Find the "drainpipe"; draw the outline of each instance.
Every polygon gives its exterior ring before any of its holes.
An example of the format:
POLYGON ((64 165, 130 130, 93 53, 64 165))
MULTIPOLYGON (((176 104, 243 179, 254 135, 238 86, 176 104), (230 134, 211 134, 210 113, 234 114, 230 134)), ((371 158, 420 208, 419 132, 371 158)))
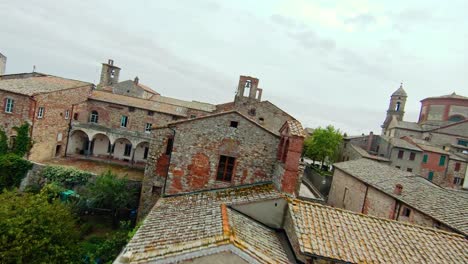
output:
MULTIPOLYGON (((168 167, 167 165, 166 175, 163 187, 162 195, 160 196, 164 197, 165 195, 166 185, 169 171, 170 165, 172 155, 172 148, 170 152, 169 154, 168 167)), ((173 138, 172 147, 173 148, 175 142, 176 130, 172 128, 168 127, 170 129, 173 131, 173 138)))
POLYGON ((370 186, 366 185, 366 190, 364 198, 363 205, 361 210, 361 214, 364 214, 364 209, 366 204, 367 196, 369 187, 370 186))

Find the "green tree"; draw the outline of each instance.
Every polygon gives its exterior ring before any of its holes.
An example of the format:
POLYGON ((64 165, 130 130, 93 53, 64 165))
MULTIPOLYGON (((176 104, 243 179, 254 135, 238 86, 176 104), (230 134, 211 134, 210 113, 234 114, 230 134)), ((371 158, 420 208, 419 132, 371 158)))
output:
POLYGON ((17 127, 13 128, 17 131, 17 134, 15 142, 13 145, 12 150, 11 152, 18 155, 22 157, 29 152, 29 151, 32 146, 31 137, 30 139, 29 132, 29 124, 25 123, 19 127, 17 127))
POLYGON ((3 155, 7 153, 8 151, 8 140, 6 134, 3 130, 0 130, 0 155, 3 155))
POLYGON ((67 205, 63 204, 56 200, 49 202, 47 195, 26 193, 19 193, 15 191, 8 191, 0 194, 0 258, 2 263, 72 263, 79 259, 79 251, 76 247, 78 242, 78 232, 76 228, 76 220, 67 205))
POLYGON ((340 145, 343 139, 341 132, 337 129, 330 125, 325 128, 320 127, 314 130, 314 133, 308 138, 304 142, 304 152, 305 156, 315 161, 321 161, 323 166, 323 163, 331 164, 335 162, 338 158, 340 145))
POLYGON ((127 179, 125 178, 120 179, 110 171, 108 171, 98 176, 94 182, 89 182, 84 196, 90 206, 96 208, 103 208, 112 210, 114 228, 118 226, 118 210, 132 205, 132 202, 135 198, 135 188, 127 188, 127 179))
POLYGON ((32 163, 15 154, 10 153, 8 154, 0 156, 0 192, 5 188, 19 187, 21 180, 25 177, 27 173, 32 167, 32 163))

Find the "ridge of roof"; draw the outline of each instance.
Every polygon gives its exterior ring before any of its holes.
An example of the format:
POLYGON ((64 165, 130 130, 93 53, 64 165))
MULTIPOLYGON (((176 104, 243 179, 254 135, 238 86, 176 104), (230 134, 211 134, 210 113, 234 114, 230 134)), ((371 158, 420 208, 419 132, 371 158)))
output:
MULTIPOLYGON (((251 119, 245 115, 241 113, 236 110, 231 110, 229 111, 222 112, 218 112, 211 114, 202 116, 195 118, 190 119, 186 119, 169 123, 168 122, 167 127, 169 127, 177 125, 183 123, 197 121, 203 119, 211 118, 228 114, 236 114, 251 122, 252 123, 279 138, 279 134, 272 131, 251 119)), ((159 128, 163 128, 165 127, 161 127, 159 128)))
POLYGON ((454 91, 453 93, 445 95, 440 96, 428 97, 420 101, 422 102, 426 100, 435 99, 455 99, 468 100, 468 97, 456 94, 454 91))

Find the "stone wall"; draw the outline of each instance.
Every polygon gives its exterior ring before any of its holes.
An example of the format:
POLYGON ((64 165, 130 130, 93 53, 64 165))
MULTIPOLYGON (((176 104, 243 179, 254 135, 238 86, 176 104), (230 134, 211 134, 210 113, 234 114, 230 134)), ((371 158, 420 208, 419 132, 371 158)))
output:
POLYGON ((363 205, 366 191, 367 187, 364 183, 348 175, 335 167, 332 184, 328 198, 327 204, 332 206, 341 208, 352 211, 361 213, 363 209, 363 205))
POLYGON ((446 176, 441 185, 445 187, 448 187, 456 189, 461 189, 463 184, 462 183, 462 182, 468 180, 465 177, 467 169, 467 163, 460 160, 449 159, 447 169, 446 176), (459 178, 460 179, 458 184, 455 183, 455 178, 459 178), (457 168, 458 166, 458 170, 454 170, 457 168), (458 163, 459 165, 456 164, 458 163))
POLYGON ((59 91, 56 92, 36 95, 35 114, 32 131, 33 146, 30 152, 29 160, 38 161, 42 161, 50 159, 56 156, 64 156, 67 141, 69 125, 71 117, 72 105, 77 104, 85 100, 88 94, 91 90, 91 85, 59 91), (42 119, 37 117, 39 107, 43 107, 44 111, 42 119), (70 113, 67 119, 66 110, 70 113))
POLYGON ((447 157, 443 166, 439 166, 439 162, 440 160, 441 154, 433 152, 428 152, 426 151, 422 154, 428 156, 427 162, 425 163, 421 163, 421 170, 420 175, 423 177, 428 178, 430 172, 432 171, 434 174, 432 181, 433 182, 439 185, 443 185, 446 180, 445 172, 449 159, 449 157, 445 155, 447 157))
POLYGON ((393 147, 390 152, 390 154, 389 158, 391 161, 391 166, 396 167, 403 171, 409 171, 414 173, 415 174, 419 175, 421 172, 421 164, 423 156, 423 153, 419 151, 413 151, 401 148, 393 147), (398 157, 399 151, 403 151, 403 157, 401 158, 398 157), (410 156, 413 152, 415 156, 414 160, 410 160, 410 156))
POLYGON ((272 180, 273 169, 276 162, 276 155, 279 142, 279 138, 235 113, 231 113, 177 124, 175 128, 176 132, 174 140, 169 176, 167 182, 166 193, 171 194, 208 189, 228 187, 272 180), (232 157, 236 158, 231 181, 222 181, 215 179, 221 155, 232 157), (237 128, 229 126, 232 120, 238 122, 237 128))

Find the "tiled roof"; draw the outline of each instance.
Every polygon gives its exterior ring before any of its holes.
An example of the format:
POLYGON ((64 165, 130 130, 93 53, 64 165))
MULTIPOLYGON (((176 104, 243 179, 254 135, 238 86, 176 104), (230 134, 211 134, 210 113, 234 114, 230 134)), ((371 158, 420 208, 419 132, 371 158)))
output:
POLYGON ((364 215, 301 200, 294 200, 290 203, 289 210, 301 252, 308 255, 319 256, 332 259, 336 261, 351 263, 468 263, 468 241, 461 235, 395 221, 364 215))
POLYGON ((252 257, 266 264, 270 258, 284 258, 284 252, 279 248, 277 238, 271 230, 256 223, 248 223, 246 218, 223 206, 233 204, 266 200, 283 197, 271 184, 242 188, 232 188, 224 190, 210 191, 171 197, 161 198, 153 208, 135 235, 121 254, 127 263, 146 263, 150 261, 156 261, 182 254, 189 254, 201 250, 213 248, 222 245, 231 244, 241 249, 252 257))
POLYGON ((433 152, 442 154, 446 155, 450 155, 450 153, 437 146, 431 144, 430 142, 420 139, 413 138, 407 137, 408 139, 409 140, 413 142, 420 148, 425 151, 433 152))
POLYGON ((115 87, 124 90, 129 89, 127 90, 131 90, 137 88, 141 89, 151 94, 155 95, 159 95, 159 93, 158 93, 149 87, 140 83, 135 83, 135 81, 133 80, 127 80, 115 84, 108 87, 103 87, 106 89, 104 90, 112 89, 112 87, 115 87))
POLYGON ((305 137, 307 136, 300 122, 296 120, 289 120, 285 122, 287 123, 289 128, 290 134, 294 136, 305 137))
POLYGON ((421 126, 417 123, 416 122, 398 121, 398 124, 397 122, 396 127, 401 128, 412 130, 418 131, 422 131, 422 130, 421 126))
POLYGON ((179 107, 172 105, 160 103, 154 101, 128 96, 116 94, 109 92, 97 90, 94 90, 89 98, 89 99, 111 103, 139 108, 173 115, 182 116, 186 116, 187 110, 186 108, 179 107))
POLYGON ((370 154, 366 151, 360 147, 353 144, 351 144, 351 147, 362 156, 362 157, 379 161, 389 162, 390 160, 386 158, 375 155, 372 155, 370 154))
POLYGON ((395 147, 402 148, 415 151, 422 152, 422 150, 418 147, 416 145, 412 144, 405 140, 399 138, 382 136, 381 137, 395 147))
POLYGON ((381 191, 444 224, 468 236, 468 199, 468 193, 442 188, 431 183, 423 178, 380 163, 365 159, 358 159, 334 164, 335 167, 381 191), (395 195, 393 192, 397 183, 403 185, 403 191, 401 195, 395 195))
POLYGON ((429 97, 422 100, 423 101, 429 99, 443 99, 447 98, 452 99, 468 99, 468 97, 464 96, 458 95, 454 92, 452 94, 440 96, 433 97, 429 97))
POLYGON ((55 92, 57 91, 86 86, 87 85, 93 85, 90 83, 69 79, 48 75, 42 75, 35 77, 26 77, 12 78, 4 79, 0 80, 0 90, 2 90, 25 95, 30 96, 45 93, 55 92))
POLYGON ((199 110, 207 112, 212 112, 216 110, 216 106, 212 104, 202 102, 194 101, 188 101, 162 96, 157 95, 152 97, 151 96, 151 100, 158 102, 184 107, 192 109, 199 110))
POLYGON ((189 122, 195 122, 199 120, 210 118, 213 118, 219 116, 230 114, 236 114, 251 122, 257 126, 276 136, 280 136, 276 133, 275 132, 270 130, 262 125, 253 120, 247 116, 235 110, 231 111, 223 112, 219 112, 212 114, 199 117, 190 119, 186 119, 169 123, 166 125, 170 127, 172 126, 176 126, 177 124, 189 122))

